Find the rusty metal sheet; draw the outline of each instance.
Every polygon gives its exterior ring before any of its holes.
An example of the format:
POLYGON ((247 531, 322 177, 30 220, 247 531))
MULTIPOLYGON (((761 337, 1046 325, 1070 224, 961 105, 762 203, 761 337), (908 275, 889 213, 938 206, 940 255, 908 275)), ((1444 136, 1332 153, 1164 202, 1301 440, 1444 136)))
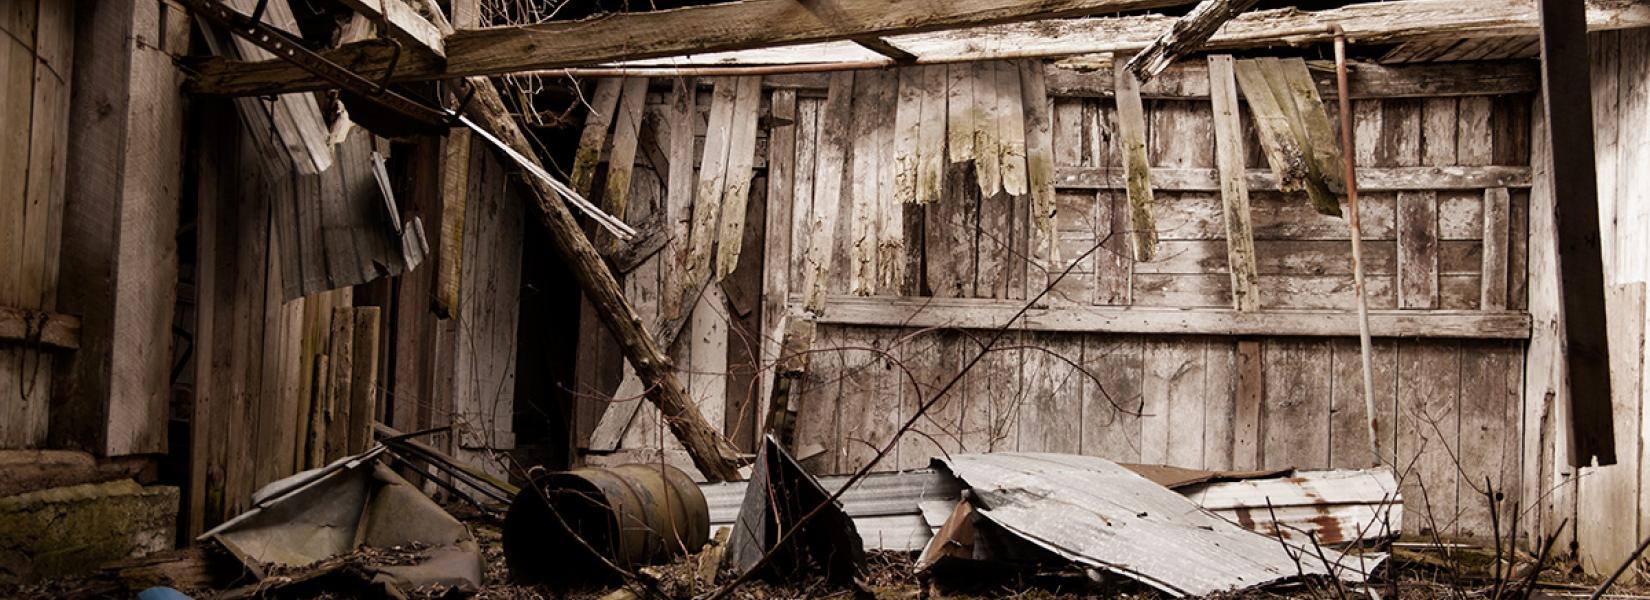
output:
POLYGON ((1367 470, 1298 472, 1289 477, 1199 484, 1181 490, 1189 499, 1244 528, 1270 536, 1280 535, 1294 543, 1309 544, 1315 536, 1317 543, 1333 546, 1388 539, 1402 531, 1403 501, 1396 478, 1389 468, 1367 470))
MULTIPOLYGON (((1358 560, 1324 548, 1325 562, 1302 549, 1291 550, 1277 540, 1244 529, 1200 507, 1192 501, 1113 462, 1090 456, 1030 453, 954 455, 938 460, 971 489, 979 514, 1012 533, 1079 564, 1123 575, 1175 596, 1200 596, 1257 586, 1300 575, 1326 575, 1343 563, 1356 568, 1358 560)), ((1340 573, 1341 577, 1358 581, 1362 573, 1340 573)))

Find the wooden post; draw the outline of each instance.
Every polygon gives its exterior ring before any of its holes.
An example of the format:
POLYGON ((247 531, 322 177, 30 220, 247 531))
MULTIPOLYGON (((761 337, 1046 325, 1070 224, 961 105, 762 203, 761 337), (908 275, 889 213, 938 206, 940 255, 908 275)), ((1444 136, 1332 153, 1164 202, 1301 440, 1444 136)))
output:
POLYGON ((1551 194, 1564 200, 1556 203, 1557 244, 1569 383, 1571 466, 1608 465, 1616 463, 1603 270, 1598 215, 1586 5, 1568 0, 1540 0, 1542 73, 1547 142, 1551 194))

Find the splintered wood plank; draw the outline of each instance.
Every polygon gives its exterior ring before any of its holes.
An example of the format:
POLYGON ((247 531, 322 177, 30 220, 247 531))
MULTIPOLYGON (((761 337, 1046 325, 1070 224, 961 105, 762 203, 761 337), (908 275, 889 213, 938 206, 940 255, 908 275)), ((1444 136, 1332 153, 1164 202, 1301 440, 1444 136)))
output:
MULTIPOLYGON (((770 104, 775 125, 769 133, 766 208, 765 214, 762 283, 762 322, 760 330, 761 360, 764 367, 778 360, 783 332, 779 330, 788 305, 787 301, 794 258, 801 255, 803 249, 795 244, 806 239, 794 236, 792 225, 794 216, 798 131, 798 108, 795 90, 782 89, 772 92, 770 104)), ((775 370, 762 367, 758 398, 770 399, 775 370)), ((759 422, 765 432, 771 425, 759 422)))
POLYGON ((950 163, 959 163, 972 161, 975 157, 975 122, 978 110, 975 105, 975 84, 974 67, 969 63, 955 63, 946 66, 947 72, 947 132, 950 163))
POLYGON ((1026 194, 1028 190, 1027 138, 1026 120, 1029 110, 1025 108, 1019 63, 1012 61, 998 61, 994 63, 996 80, 998 111, 997 127, 999 140, 1001 183, 1003 189, 1008 195, 1018 196, 1026 194))
POLYGON ((662 222, 669 235, 661 255, 666 264, 661 270, 661 287, 660 310, 666 320, 680 322, 691 308, 686 306, 683 296, 688 285, 686 276, 695 188, 694 141, 693 128, 697 113, 695 81, 691 78, 675 78, 663 118, 666 124, 662 129, 668 162, 665 185, 665 197, 662 222))
POLYGON ((1262 451, 1264 446, 1264 371, 1262 341, 1243 338, 1237 341, 1235 355, 1232 467, 1236 469, 1258 469, 1263 461, 1262 451))
POLYGON ((1264 342, 1264 438, 1263 451, 1265 468, 1292 466, 1303 469, 1325 468, 1330 457, 1330 354, 1327 341, 1288 339, 1271 339, 1264 342))
POLYGON ((1508 291, 1510 220, 1510 197, 1507 188, 1490 188, 1485 191, 1483 217, 1482 285, 1480 305, 1483 310, 1505 310, 1508 306, 1508 291))
POLYGON ((898 412, 902 421, 914 415, 925 403, 929 405, 922 417, 917 420, 911 431, 900 439, 898 469, 927 469, 931 458, 961 452, 983 451, 978 429, 985 424, 985 404, 978 404, 979 411, 970 411, 975 406, 967 401, 963 386, 955 386, 943 396, 937 395, 942 387, 955 375, 961 364, 962 335, 952 332, 935 331, 919 334, 907 339, 894 350, 901 364, 911 371, 914 383, 901 374, 896 376, 900 387, 898 412))
POLYGON ((880 70, 857 74, 853 94, 853 139, 850 216, 848 235, 848 292, 860 295, 876 294, 878 252, 883 212, 880 194, 881 148, 880 139, 882 132, 879 116, 887 113, 888 92, 896 83, 888 73, 880 70))
POLYGON ((1284 89, 1293 101, 1300 126, 1297 133, 1305 147, 1305 153, 1312 162, 1309 166, 1308 192, 1320 212, 1333 215, 1340 215, 1339 201, 1335 194, 1345 192, 1344 167, 1339 141, 1323 102, 1303 60, 1299 58, 1279 60, 1277 72, 1282 76, 1282 88, 1274 84, 1274 89, 1284 89))
POLYGON ((1143 351, 1141 338, 1134 336, 1089 335, 1084 337, 1083 366, 1092 377, 1083 377, 1081 452, 1119 462, 1141 462, 1143 351))
POLYGON ((1153 195, 1150 177, 1150 168, 1146 148, 1146 123, 1139 92, 1139 82, 1124 66, 1124 61, 1116 61, 1114 65, 1118 84, 1117 101, 1118 134, 1121 138, 1127 182, 1128 210, 1128 236, 1134 260, 1143 262, 1152 260, 1156 250, 1157 233, 1153 210, 1153 195))
POLYGON ((789 293, 787 297, 804 293, 803 284, 810 244, 814 209, 813 202, 816 150, 820 138, 818 128, 822 99, 799 99, 797 110, 795 172, 792 194, 791 222, 792 258, 789 262, 789 293))
POLYGON ((1149 339, 1145 342, 1144 363, 1144 377, 1141 388, 1143 404, 1141 462, 1149 464, 1165 464, 1190 468, 1203 468, 1204 454, 1205 403, 1206 399, 1203 341, 1193 338, 1166 337, 1149 339))
POLYGON ((1026 294, 1033 297, 1046 286, 1050 273, 1061 260, 1056 230, 1056 208, 1054 178, 1053 121, 1050 101, 1047 95, 1045 72, 1042 62, 1029 60, 1018 63, 1025 123, 1025 138, 1028 191, 1030 195, 1028 234, 1028 259, 1026 285, 1026 294))
MULTIPOLYGON (((1493 540, 1494 536, 1489 510, 1493 502, 1500 515, 1510 515, 1519 510, 1518 493, 1520 489, 1519 445, 1522 373, 1520 347, 1503 343, 1474 341, 1462 343, 1461 410, 1461 476, 1459 496, 1461 512, 1458 534, 1466 539, 1493 540), (1494 491, 1494 498, 1485 494, 1494 491)), ((1502 536, 1510 535, 1510 522, 1501 520, 1502 536)))
POLYGON ((1389 339, 1373 340, 1371 361, 1374 405, 1376 409, 1378 443, 1382 456, 1370 457, 1368 414, 1363 388, 1361 349, 1358 339, 1334 339, 1329 342, 1332 356, 1330 401, 1331 405, 1331 422, 1329 467, 1340 469, 1359 469, 1378 464, 1390 464, 1395 441, 1394 390, 1397 376, 1395 342, 1389 339))
POLYGON ((710 275, 714 248, 719 232, 717 225, 727 181, 727 166, 732 138, 733 116, 737 100, 738 80, 731 78, 715 79, 712 101, 698 177, 697 193, 694 197, 687 266, 688 282, 692 285, 710 275))
POLYGON ((929 289, 934 297, 972 297, 975 283, 976 215, 980 203, 978 188, 966 165, 951 164, 946 170, 944 200, 927 206, 925 225, 925 243, 928 250, 926 271, 929 289))
POLYGON ((1303 190, 1308 173, 1306 154, 1295 135, 1286 108, 1293 107, 1292 103, 1284 105, 1285 98, 1278 98, 1267 81, 1262 63, 1257 60, 1237 60, 1234 65, 1236 80, 1246 99, 1268 163, 1282 191, 1303 190))
POLYGON ((1009 298, 1012 287, 1010 271, 1023 263, 1023 251, 1016 247, 1017 237, 1014 230, 1023 225, 1026 214, 1017 214, 1011 198, 1001 195, 994 197, 981 197, 978 206, 978 221, 974 244, 976 255, 974 259, 977 271, 974 293, 974 297, 1003 299, 1009 298))
POLYGON ((1397 465, 1406 513, 1417 517, 1404 519, 1405 533, 1423 533, 1435 531, 1442 536, 1454 536, 1458 508, 1457 491, 1459 479, 1455 462, 1460 450, 1460 395, 1461 351, 1456 341, 1398 340, 1397 408, 1396 425, 1398 430, 1397 465))
POLYGON ((830 280, 841 201, 846 157, 851 144, 852 102, 855 75, 852 71, 831 74, 829 91, 820 116, 817 154, 814 179, 812 221, 802 289, 805 311, 816 314, 823 309, 826 291, 830 280))
POLYGON ((593 192, 597 166, 601 158, 603 148, 614 120, 615 113, 624 80, 615 78, 598 79, 595 88, 589 98, 589 111, 581 135, 570 179, 572 189, 587 197, 593 192))
MULTIPOLYGON (((619 220, 625 220, 628 201, 640 136, 648 78, 631 78, 623 81, 614 127, 613 141, 609 155, 607 173, 600 206, 605 211, 619 220)), ((600 233, 598 239, 604 240, 603 246, 606 250, 616 248, 619 240, 606 233, 600 233)))
POLYGON ((1081 448, 1082 419, 1073 417, 1080 414, 1083 405, 1084 375, 1076 366, 1083 365, 1083 337, 1073 334, 1040 332, 1027 334, 1022 371, 1023 383, 1023 398, 1019 412, 1019 434, 1018 451, 1026 452, 1078 453, 1081 448))
POLYGON ((716 280, 721 281, 731 274, 738 265, 745 225, 746 205, 750 192, 756 147, 756 130, 762 95, 760 76, 739 77, 735 82, 736 97, 733 109, 724 193, 721 203, 720 231, 716 259, 716 280))
POLYGON ((1436 192, 1399 192, 1397 208, 1398 234, 1398 304, 1400 308, 1415 309, 1431 309, 1439 306, 1438 247, 1438 205, 1436 192))
POLYGON ((1002 104, 1005 91, 1000 86, 996 76, 996 61, 972 62, 974 114, 973 118, 975 175, 983 198, 988 199, 995 197, 1002 191, 1002 179, 999 123, 1002 111, 1006 109, 1002 104))
POLYGON ((893 200, 899 203, 917 202, 918 168, 922 158, 918 143, 921 133, 924 91, 922 83, 926 67, 905 67, 898 70, 898 88, 893 139, 893 147, 895 154, 893 200))
POLYGON ((947 115, 947 67, 940 65, 916 67, 919 73, 917 81, 921 103, 919 118, 918 145, 920 153, 916 168, 915 201, 921 204, 932 204, 940 199, 944 176, 947 115))
POLYGON ((1232 304, 1238 311, 1251 311, 1259 309, 1258 275, 1256 266, 1253 228, 1247 187, 1243 176, 1245 154, 1234 80, 1233 59, 1228 55, 1209 56, 1209 68, 1213 114, 1216 160, 1221 176, 1221 195, 1225 218, 1229 270, 1232 280, 1232 304))

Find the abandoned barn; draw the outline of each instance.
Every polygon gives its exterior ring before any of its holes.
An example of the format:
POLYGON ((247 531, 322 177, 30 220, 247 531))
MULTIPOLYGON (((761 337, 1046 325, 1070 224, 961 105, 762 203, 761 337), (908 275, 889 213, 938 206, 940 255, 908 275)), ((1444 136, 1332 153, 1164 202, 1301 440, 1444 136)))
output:
MULTIPOLYGON (((510 528, 572 526, 555 518, 516 515, 514 498, 568 507, 559 495, 606 477, 659 478, 654 484, 708 501, 709 523, 735 527, 718 598, 768 563, 797 526, 837 503, 867 548, 983 560, 983 549, 956 552, 1002 531, 1175 597, 1234 587, 1180 580, 1061 539, 1011 511, 1035 500, 1003 500, 1036 484, 1087 499, 1069 505, 1181 501, 1201 515, 1225 515, 1220 500, 1265 488, 1306 495, 1301 514, 1246 504, 1219 526, 1184 527, 1282 542, 1287 521, 1398 557, 1405 545, 1538 557, 1535 571, 1567 564, 1575 576, 1620 576, 1621 585, 1650 583, 1650 0, 741 0, 732 2, 571 2, 562 0, 0 0, 0 587, 129 571, 225 549, 239 577, 268 591, 279 575, 362 547, 415 543, 470 554, 478 542, 448 509, 492 514, 503 526, 512 575, 519 580, 525 535, 510 528), (757 561, 739 532, 764 493, 812 499, 757 561), (937 513, 909 482, 948 481, 937 513), (904 503, 871 524, 855 502, 904 503), (1204 474, 1170 483, 1159 465, 1204 474), (393 519, 438 524, 411 533, 393 519)), ((461 585, 471 593, 503 574, 479 569, 461 585)), ((1172 554, 1174 534, 1128 544, 1172 554)))

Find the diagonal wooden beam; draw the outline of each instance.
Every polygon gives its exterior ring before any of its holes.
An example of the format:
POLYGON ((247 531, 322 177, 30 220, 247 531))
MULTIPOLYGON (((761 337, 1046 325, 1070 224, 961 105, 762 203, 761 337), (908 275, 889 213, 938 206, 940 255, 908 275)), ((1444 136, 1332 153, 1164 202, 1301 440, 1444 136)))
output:
MULTIPOLYGON (((442 79, 604 63, 623 60, 790 45, 864 36, 877 36, 1144 9, 1189 4, 1191 0, 904 0, 814 0, 805 6, 795 0, 748 0, 667 10, 599 16, 583 20, 457 31, 446 38, 447 65, 430 56, 402 54, 393 81, 442 79), (814 13, 827 14, 829 22, 814 13)), ((244 95, 288 91, 325 89, 330 85, 293 65, 275 61, 250 66, 205 62, 198 91, 244 95)), ((382 75, 392 52, 379 43, 352 44, 324 53, 327 58, 374 78, 382 75)))
POLYGON ((1126 66, 1143 83, 1155 77, 1176 60, 1199 50, 1206 41, 1225 23, 1254 6, 1259 0, 1203 0, 1184 16, 1174 22, 1172 26, 1145 49, 1131 58, 1126 66))

